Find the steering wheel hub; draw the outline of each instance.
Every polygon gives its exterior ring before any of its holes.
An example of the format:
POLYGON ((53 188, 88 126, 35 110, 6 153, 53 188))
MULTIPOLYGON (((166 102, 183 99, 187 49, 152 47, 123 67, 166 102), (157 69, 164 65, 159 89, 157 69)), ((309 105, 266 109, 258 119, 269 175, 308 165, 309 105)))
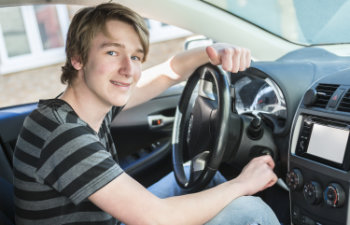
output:
POLYGON ((203 100, 203 98, 197 98, 196 100, 190 116, 188 128, 187 140, 189 155, 190 159, 194 157, 202 151, 210 149, 211 140, 210 127, 210 120, 211 114, 213 110, 212 110, 211 106, 207 105, 206 101, 203 100))

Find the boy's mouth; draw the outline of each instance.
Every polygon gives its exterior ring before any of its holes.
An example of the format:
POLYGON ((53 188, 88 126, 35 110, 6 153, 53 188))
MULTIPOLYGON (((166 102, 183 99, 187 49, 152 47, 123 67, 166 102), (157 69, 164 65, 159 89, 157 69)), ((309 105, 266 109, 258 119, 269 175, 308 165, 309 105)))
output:
POLYGON ((125 87, 128 87, 132 84, 128 83, 119 82, 111 80, 110 82, 114 85, 125 87))

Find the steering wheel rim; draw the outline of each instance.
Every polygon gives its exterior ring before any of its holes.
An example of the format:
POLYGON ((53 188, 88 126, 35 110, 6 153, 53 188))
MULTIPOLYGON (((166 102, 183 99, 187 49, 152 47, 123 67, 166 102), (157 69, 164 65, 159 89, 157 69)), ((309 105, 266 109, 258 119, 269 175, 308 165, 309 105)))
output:
POLYGON ((228 74, 218 67, 211 64, 205 64, 197 69, 188 80, 177 107, 173 129, 172 144, 172 160, 173 168, 176 180, 180 187, 191 192, 204 188, 208 184, 215 174, 221 162, 225 152, 228 138, 231 106, 230 85, 230 80, 228 74), (184 162, 183 158, 184 148, 193 152, 191 162, 190 178, 188 179, 184 171, 184 162), (197 139, 202 135, 194 133, 198 131, 203 132, 202 137, 206 137, 208 129, 209 125, 209 134, 211 138, 207 147, 212 147, 212 150, 206 150, 205 144, 199 148, 205 148, 193 150, 203 141, 197 139), (191 97, 195 88, 199 82, 204 82, 204 86, 200 85, 194 106, 191 110, 199 111, 199 113, 188 112, 191 101, 191 97), (216 88, 216 96, 209 96, 205 89, 208 89, 207 77, 211 78, 213 83, 216 88), (210 112, 205 112, 207 109, 202 110, 209 105, 214 104, 205 98, 213 99, 213 97, 216 97, 217 105, 217 109, 208 107, 210 112), (204 116, 207 120, 200 121, 204 116), (199 119, 196 117, 202 117, 199 119))

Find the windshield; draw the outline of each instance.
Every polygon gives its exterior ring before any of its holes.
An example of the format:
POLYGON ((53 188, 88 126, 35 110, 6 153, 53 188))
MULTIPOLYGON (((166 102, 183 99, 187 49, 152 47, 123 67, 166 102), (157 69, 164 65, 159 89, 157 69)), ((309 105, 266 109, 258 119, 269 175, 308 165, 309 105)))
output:
POLYGON ((203 0, 252 23, 276 35, 295 43, 305 45, 339 44, 340 43, 350 43, 350 30, 348 26, 348 21, 350 21, 350 1, 348 0, 270 0, 203 0))

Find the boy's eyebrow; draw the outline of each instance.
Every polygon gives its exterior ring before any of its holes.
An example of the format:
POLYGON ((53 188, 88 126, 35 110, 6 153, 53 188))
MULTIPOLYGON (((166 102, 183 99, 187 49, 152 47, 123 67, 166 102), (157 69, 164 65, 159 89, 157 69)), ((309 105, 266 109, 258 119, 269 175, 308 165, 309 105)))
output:
MULTIPOLYGON (((126 48, 124 44, 122 44, 114 42, 106 42, 102 43, 100 47, 103 48, 112 46, 114 47, 121 48, 125 49, 126 48)), ((142 53, 143 54, 144 52, 142 48, 138 48, 137 47, 136 52, 142 53)))

